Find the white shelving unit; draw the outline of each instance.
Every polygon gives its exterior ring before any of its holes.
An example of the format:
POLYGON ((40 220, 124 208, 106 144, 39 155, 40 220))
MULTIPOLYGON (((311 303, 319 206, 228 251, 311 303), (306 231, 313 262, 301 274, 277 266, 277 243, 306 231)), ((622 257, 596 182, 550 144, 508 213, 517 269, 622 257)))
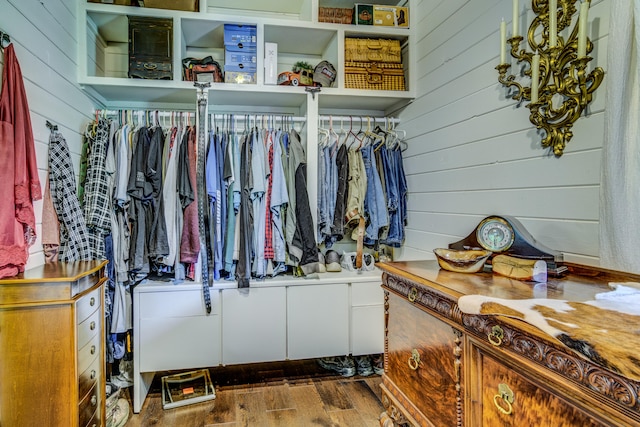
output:
MULTIPOLYGON (((79 31, 78 82, 108 108, 191 108, 195 103, 193 83, 182 81, 181 59, 185 57, 202 57, 210 55, 223 66, 224 62, 223 27, 225 23, 256 25, 258 42, 257 51, 257 84, 214 83, 210 90, 210 105, 221 111, 240 111, 249 105, 254 110, 294 113, 306 112, 306 95, 304 87, 287 87, 264 84, 264 42, 278 43, 278 72, 289 70, 295 61, 304 60, 312 64, 327 60, 337 68, 337 78, 333 88, 323 88, 319 98, 319 105, 322 110, 362 110, 371 115, 383 115, 411 101, 415 96, 415 78, 410 72, 415 61, 411 37, 413 33, 412 28, 402 28, 337 24, 318 22, 318 7, 353 7, 354 1, 334 0, 301 0, 270 2, 247 0, 228 2, 221 0, 200 0, 200 12, 191 12, 91 3, 78 0, 79 31), (399 39, 403 45, 406 91, 383 91, 350 89, 344 88, 344 37, 362 37, 399 39), (173 80, 156 81, 127 78, 128 56, 128 15, 169 18, 173 20, 174 47, 173 54, 173 80)), ((397 1, 383 1, 375 3, 397 4, 397 1)))

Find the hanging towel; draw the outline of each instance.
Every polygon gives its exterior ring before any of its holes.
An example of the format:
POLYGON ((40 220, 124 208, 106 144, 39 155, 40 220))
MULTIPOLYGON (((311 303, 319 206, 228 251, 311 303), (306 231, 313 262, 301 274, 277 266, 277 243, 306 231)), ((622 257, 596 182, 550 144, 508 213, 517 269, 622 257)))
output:
POLYGON ((38 175, 33 135, 28 104, 20 67, 12 43, 4 49, 4 65, 0 103, 0 158, 4 164, 0 171, 0 193, 4 199, 0 209, 0 278, 13 276, 23 271, 29 255, 28 249, 36 240, 35 218, 33 201, 41 199, 42 193, 38 175))

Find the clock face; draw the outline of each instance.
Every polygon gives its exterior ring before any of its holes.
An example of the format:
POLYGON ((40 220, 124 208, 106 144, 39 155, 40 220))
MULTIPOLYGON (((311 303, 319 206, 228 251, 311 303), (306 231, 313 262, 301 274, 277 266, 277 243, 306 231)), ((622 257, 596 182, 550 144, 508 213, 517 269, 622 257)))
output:
POLYGON ((488 217, 479 224, 477 229, 476 236, 478 243, 485 249, 494 252, 502 252, 508 250, 513 243, 515 237, 513 228, 508 222, 501 218, 497 217, 488 217))

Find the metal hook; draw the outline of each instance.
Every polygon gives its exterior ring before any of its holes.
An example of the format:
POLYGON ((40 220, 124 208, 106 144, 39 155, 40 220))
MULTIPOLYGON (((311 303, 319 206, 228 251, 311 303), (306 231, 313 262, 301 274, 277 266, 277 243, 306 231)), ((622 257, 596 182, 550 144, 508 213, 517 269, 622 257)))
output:
POLYGON ((11 44, 11 40, 9 34, 5 32, 2 30, 0 30, 0 49, 4 50, 7 47, 11 44))

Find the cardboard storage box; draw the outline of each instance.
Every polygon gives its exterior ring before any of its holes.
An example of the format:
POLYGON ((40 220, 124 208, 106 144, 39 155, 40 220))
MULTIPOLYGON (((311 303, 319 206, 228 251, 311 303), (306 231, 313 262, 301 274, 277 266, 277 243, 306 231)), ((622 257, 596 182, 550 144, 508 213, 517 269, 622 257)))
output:
POLYGON ((391 6, 373 5, 373 26, 380 26, 409 27, 409 9, 406 7, 391 6))
POLYGON ((256 84, 256 79, 257 77, 256 72, 230 71, 225 70, 225 83, 251 84, 256 84))
POLYGON ((144 7, 153 8, 166 9, 186 11, 191 11, 195 12, 199 10, 198 0, 144 0, 144 7))
POLYGON ((227 50, 225 53, 225 69, 231 66, 240 66, 240 68, 251 68, 255 69, 257 66, 257 61, 256 52, 241 51, 237 52, 227 50))
POLYGON ((225 49, 229 51, 234 51, 245 50, 255 52, 257 48, 257 29, 255 25, 246 25, 224 24, 224 41, 225 49))

